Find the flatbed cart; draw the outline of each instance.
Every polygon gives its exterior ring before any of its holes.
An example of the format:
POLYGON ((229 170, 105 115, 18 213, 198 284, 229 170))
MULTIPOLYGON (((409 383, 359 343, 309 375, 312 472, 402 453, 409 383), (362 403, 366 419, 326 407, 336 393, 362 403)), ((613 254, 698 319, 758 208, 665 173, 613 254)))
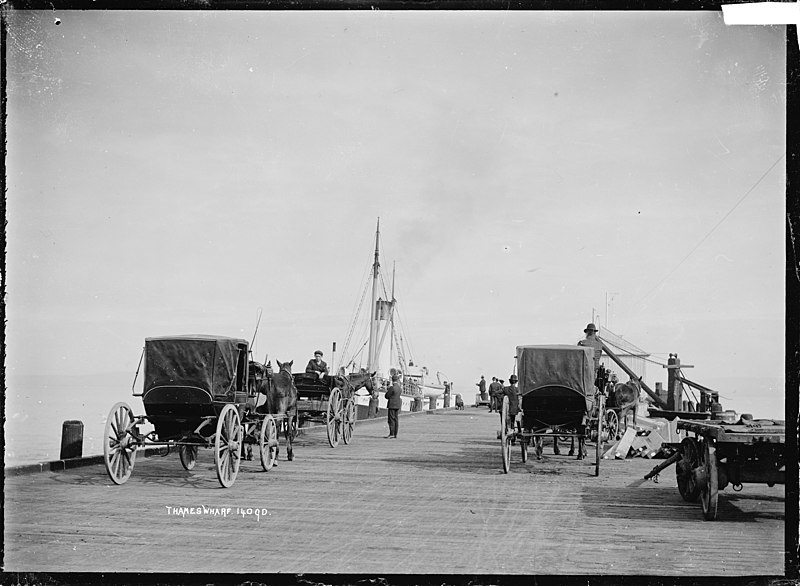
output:
POLYGON ((684 438, 679 444, 663 444, 677 449, 674 454, 645 475, 645 479, 656 478, 660 472, 672 464, 676 463, 676 478, 680 495, 688 502, 700 502, 705 520, 715 520, 717 516, 719 492, 730 483, 734 491, 741 491, 744 483, 762 483, 771 486, 785 483, 785 420, 741 420, 736 423, 728 423, 712 420, 708 421, 686 420, 678 419, 677 429, 693 434, 684 438))
POLYGON ((346 444, 350 444, 353 437, 357 413, 355 398, 355 392, 363 387, 372 392, 374 385, 373 373, 360 372, 341 376, 325 375, 321 378, 313 373, 293 373, 295 385, 297 389, 297 409, 300 426, 309 421, 324 423, 326 427, 327 437, 330 446, 336 448, 340 439, 346 444))

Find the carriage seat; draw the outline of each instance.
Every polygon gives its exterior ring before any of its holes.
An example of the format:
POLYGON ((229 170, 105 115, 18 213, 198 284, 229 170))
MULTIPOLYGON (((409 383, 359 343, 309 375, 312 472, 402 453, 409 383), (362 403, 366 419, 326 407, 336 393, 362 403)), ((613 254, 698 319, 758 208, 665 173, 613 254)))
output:
POLYGON ((315 373, 307 373, 295 373, 292 375, 296 386, 300 387, 326 389, 330 389, 330 384, 331 376, 326 375, 321 379, 315 373))

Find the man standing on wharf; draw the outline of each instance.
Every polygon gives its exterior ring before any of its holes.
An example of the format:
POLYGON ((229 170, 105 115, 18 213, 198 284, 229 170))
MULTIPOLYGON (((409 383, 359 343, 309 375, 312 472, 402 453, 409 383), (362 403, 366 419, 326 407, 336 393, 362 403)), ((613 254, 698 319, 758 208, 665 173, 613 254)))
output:
POLYGON ((482 401, 486 401, 487 399, 486 382, 484 377, 482 374, 480 381, 475 385, 479 387, 480 399, 482 401))
POLYGON ((594 363, 595 371, 597 371, 599 367, 602 354, 602 343, 600 339, 598 339, 597 334, 598 330, 594 323, 589 323, 583 331, 586 335, 585 339, 579 340, 576 345, 594 348, 594 363))
POLYGON ((399 412, 402 406, 401 391, 401 387, 399 381, 399 375, 395 373, 391 375, 392 383, 386 392, 385 397, 387 401, 389 434, 385 438, 396 438, 398 431, 398 420, 399 412))

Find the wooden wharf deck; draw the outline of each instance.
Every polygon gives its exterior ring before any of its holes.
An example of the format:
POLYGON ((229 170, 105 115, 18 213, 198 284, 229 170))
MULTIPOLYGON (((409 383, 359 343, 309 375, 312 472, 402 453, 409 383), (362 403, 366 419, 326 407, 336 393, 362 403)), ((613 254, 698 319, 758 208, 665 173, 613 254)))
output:
POLYGON ((673 467, 663 472, 658 483, 641 479, 659 461, 640 459, 602 461, 600 479, 593 476, 593 461, 553 455, 549 445, 542 461, 521 462, 519 448, 513 450, 511 473, 502 474, 500 443, 495 437, 499 417, 482 408, 403 415, 398 439, 385 439, 386 421, 359 422, 352 445, 330 449, 323 434, 308 433, 295 441, 295 460, 287 463, 283 448, 278 468, 264 473, 257 460, 244 462, 233 488, 221 489, 214 474, 212 450, 201 450, 195 470, 184 471, 176 454, 139 458, 128 483, 113 486, 102 465, 23 475, 6 475, 5 484, 4 570, 8 572, 206 572, 399 574, 529 574, 695 576, 784 575, 784 486, 747 485, 739 494, 726 489, 720 496, 720 519, 704 522, 699 505, 684 502, 677 491, 673 467), (210 512, 180 515, 167 509, 206 506, 210 512), (247 514, 247 509, 266 510, 266 515, 247 514), (212 513, 223 508, 232 510, 226 517, 212 513))

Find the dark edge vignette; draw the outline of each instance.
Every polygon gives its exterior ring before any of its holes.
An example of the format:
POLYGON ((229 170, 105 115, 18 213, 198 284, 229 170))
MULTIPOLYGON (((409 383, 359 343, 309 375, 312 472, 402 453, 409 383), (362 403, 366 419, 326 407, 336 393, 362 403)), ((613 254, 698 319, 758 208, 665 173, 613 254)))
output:
MULTIPOLYGON (((790 428, 786 441, 785 579, 758 576, 731 578, 693 576, 662 578, 638 576, 527 576, 387 575, 383 577, 359 575, 320 575, 270 576, 268 581, 252 580, 245 574, 189 574, 138 573, 120 574, 98 573, 3 573, 0 584, 40 585, 108 583, 123 584, 245 584, 249 586, 291 584, 315 586, 328 585, 388 586, 392 584, 444 585, 527 584, 534 586, 573 584, 627 585, 632 584, 703 586, 714 584, 781 585, 800 585, 800 468, 798 461, 800 426, 798 419, 800 392, 800 187, 800 41, 796 25, 786 25, 786 210, 785 353, 785 416, 790 428)), ((549 10, 588 11, 596 10, 685 11, 721 11, 722 4, 744 4, 748 1, 714 2, 707 0, 324 0, 5 0, 0 0, 0 113, 3 142, 3 163, 7 155, 6 119, 7 93, 6 72, 7 14, 8 10, 239 10, 243 11, 296 10, 431 10, 444 11, 467 10, 549 10)), ((3 322, 0 373, 3 382, 0 414, 5 423, 6 237, 7 216, 6 211, 7 183, 5 172, 1 178, 3 233, 0 239, 0 316, 3 322)), ((5 447, 4 429, 0 433, 0 444, 5 447)))
POLYGON ((786 454, 786 477, 785 546, 786 552, 785 577, 796 581, 800 576, 799 560, 800 554, 798 503, 800 496, 798 488, 798 442, 800 427, 798 423, 798 399, 800 392, 800 262, 795 242, 800 234, 800 171, 798 165, 800 161, 800 150, 798 146, 800 135, 800 117, 798 113, 800 106, 800 51, 797 26, 787 25, 787 89, 786 144, 787 148, 786 167, 787 184, 786 197, 787 230, 786 237, 786 257, 787 267, 786 280, 785 413, 787 421, 786 454))

